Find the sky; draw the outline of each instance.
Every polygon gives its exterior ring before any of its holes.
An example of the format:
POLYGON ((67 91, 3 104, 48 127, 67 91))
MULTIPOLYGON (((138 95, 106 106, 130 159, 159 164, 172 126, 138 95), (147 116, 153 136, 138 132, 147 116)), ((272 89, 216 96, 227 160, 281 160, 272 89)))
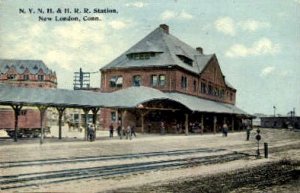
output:
POLYGON ((64 1, 58 0, 41 1, 37 0, 0 0, 0 59, 31 59, 43 60, 45 64, 57 74, 59 88, 73 89, 73 74, 81 68, 87 72, 94 72, 91 77, 91 86, 100 87, 100 76, 99 69, 117 57, 163 23, 169 25, 170 33, 193 47, 202 47, 205 54, 216 54, 223 73, 228 81, 237 89, 236 105, 249 113, 261 113, 272 115, 276 106, 276 114, 286 115, 290 110, 296 109, 296 114, 300 116, 300 50, 300 0, 208 0, 168 0, 134 1, 118 0, 114 1, 102 0, 79 1, 73 0, 64 1), (77 17, 82 21, 38 21, 40 17, 77 17), (38 13, 38 8, 45 10, 50 8, 56 11, 60 8, 69 8, 72 13, 62 13, 46 14, 38 13), (94 8, 105 9, 115 9, 117 13, 93 13, 94 8), (83 16, 98 17, 100 21, 83 21, 83 16), (83 12, 83 8, 88 8, 90 12, 74 14, 76 7, 83 12), (36 13, 30 14, 28 9, 33 9, 36 13), (20 9, 24 9, 26 13, 20 13, 20 9))

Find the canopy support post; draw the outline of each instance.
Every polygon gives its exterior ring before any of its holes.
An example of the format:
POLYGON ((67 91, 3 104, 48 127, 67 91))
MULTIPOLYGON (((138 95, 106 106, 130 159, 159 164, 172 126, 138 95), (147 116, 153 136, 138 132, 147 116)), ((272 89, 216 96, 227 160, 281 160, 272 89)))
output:
POLYGON ((58 122, 59 128, 59 139, 62 139, 62 119, 63 113, 65 109, 65 107, 58 107, 56 108, 59 114, 59 118, 58 122))
POLYGON ((85 135, 84 140, 88 140, 88 135, 87 137, 88 131, 87 133, 88 119, 88 114, 90 110, 90 108, 83 108, 83 109, 85 116, 85 121, 84 128, 85 126, 84 131, 84 137, 85 135))
POLYGON ((38 108, 40 112, 40 119, 41 133, 40 140, 40 144, 43 144, 44 138, 44 119, 45 113, 48 107, 46 106, 38 106, 38 108))
POLYGON ((217 119, 216 114, 213 118, 213 131, 215 135, 216 133, 216 127, 217 119))
POLYGON ((232 131, 234 131, 234 125, 235 127, 234 122, 234 115, 232 115, 232 131))
POLYGON ((204 130, 204 115, 202 112, 201 117, 201 134, 203 134, 204 130))
POLYGON ((188 121, 189 118, 187 113, 185 113, 185 135, 188 135, 188 133, 189 127, 188 129, 189 125, 189 119, 188 121))
POLYGON ((96 130, 97 126, 96 128, 97 118, 97 114, 100 109, 99 107, 94 107, 92 108, 91 108, 93 115, 93 123, 95 131, 94 132, 94 139, 96 139, 96 130))
POLYGON ((23 106, 21 105, 11 105, 11 107, 12 107, 14 111, 15 121, 15 130, 14 137, 14 141, 17 142, 18 138, 19 127, 18 124, 18 117, 20 114, 20 112, 23 106))

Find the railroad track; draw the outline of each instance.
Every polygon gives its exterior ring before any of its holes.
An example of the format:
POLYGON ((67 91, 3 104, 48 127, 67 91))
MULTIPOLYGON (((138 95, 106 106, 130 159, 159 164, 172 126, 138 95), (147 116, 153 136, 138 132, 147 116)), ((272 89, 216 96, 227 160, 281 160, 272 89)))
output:
POLYGON ((0 168, 25 167, 24 166, 46 165, 55 164, 78 163, 83 162, 107 161, 112 160, 121 160, 125 159, 142 158, 147 158, 163 156, 176 156, 193 154, 200 153, 213 153, 218 152, 225 151, 225 149, 198 148, 199 149, 186 149, 182 150, 162 151, 156 152, 140 153, 130 154, 108 155, 91 156, 79 157, 64 158, 52 159, 30 160, 28 161, 24 160, 24 161, 2 162, 0 162, 0 168))
POLYGON ((11 175, 1 176, 0 179, 1 190, 15 189, 25 187, 36 186, 48 184, 59 183, 76 180, 95 178, 99 179, 130 175, 135 174, 139 174, 151 171, 164 170, 169 169, 189 167, 200 165, 204 165, 211 164, 227 162, 245 158, 248 155, 240 153, 234 152, 225 154, 199 157, 176 159, 156 161, 152 161, 140 163, 123 164, 106 166, 86 168, 72 169, 63 170, 55 171, 39 172, 22 174, 16 175, 11 175))

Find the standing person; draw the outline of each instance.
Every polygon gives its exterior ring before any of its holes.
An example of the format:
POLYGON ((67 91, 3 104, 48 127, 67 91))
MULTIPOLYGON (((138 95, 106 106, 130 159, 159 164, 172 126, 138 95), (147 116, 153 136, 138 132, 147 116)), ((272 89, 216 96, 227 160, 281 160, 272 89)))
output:
POLYGON ((109 127, 109 131, 110 135, 109 134, 110 138, 113 138, 113 134, 114 130, 113 123, 111 123, 109 127))
POLYGON ((94 141, 95 139, 95 129, 93 124, 91 124, 89 128, 89 135, 90 141, 94 141))
POLYGON ((228 131, 228 126, 225 122, 223 125, 223 131, 224 137, 227 137, 228 131))
POLYGON ((121 133, 122 127, 121 129, 121 124, 122 123, 118 122, 117 131, 117 133, 121 140, 122 139, 122 135, 121 137, 122 134, 121 133))
POLYGON ((126 130, 124 126, 122 126, 121 135, 120 139, 122 139, 126 134, 126 130))
POLYGON ((129 124, 126 130, 126 139, 130 138, 129 139, 131 140, 132 139, 131 134, 131 127, 129 124))
POLYGON ((90 141, 92 141, 92 131, 93 133, 91 124, 88 124, 87 131, 88 131, 87 134, 87 139, 90 141))
POLYGON ((162 121, 161 120, 160 127, 160 131, 161 135, 164 135, 165 133, 165 123, 162 121))
POLYGON ((246 132, 247 136, 246 140, 249 141, 250 137, 250 134, 252 129, 249 124, 246 129, 246 132))
POLYGON ((131 129, 131 137, 133 134, 136 138, 135 127, 136 126, 132 126, 131 129))

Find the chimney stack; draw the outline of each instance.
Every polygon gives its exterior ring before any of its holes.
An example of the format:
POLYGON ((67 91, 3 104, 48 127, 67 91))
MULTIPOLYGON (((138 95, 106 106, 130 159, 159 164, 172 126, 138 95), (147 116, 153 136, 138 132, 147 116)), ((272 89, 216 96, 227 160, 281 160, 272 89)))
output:
POLYGON ((201 47, 197 47, 196 50, 201 54, 203 54, 203 48, 201 47))
POLYGON ((166 34, 169 34, 169 26, 165 24, 160 24, 160 28, 162 28, 166 34))

